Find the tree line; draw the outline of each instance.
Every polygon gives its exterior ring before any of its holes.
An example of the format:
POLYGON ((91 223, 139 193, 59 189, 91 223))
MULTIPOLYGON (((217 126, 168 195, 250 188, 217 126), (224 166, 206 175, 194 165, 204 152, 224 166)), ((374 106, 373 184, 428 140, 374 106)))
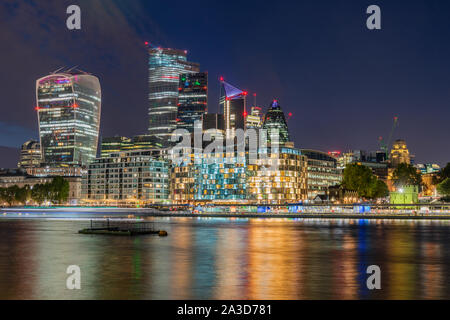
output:
POLYGON ((24 205, 31 201, 40 205, 44 203, 49 202, 57 204, 61 204, 67 201, 69 197, 69 182, 62 177, 55 177, 51 182, 43 184, 38 184, 31 187, 27 185, 21 188, 16 185, 6 188, 0 188, 0 203, 6 203, 10 206, 17 205, 24 205))
MULTIPOLYGON (((346 189, 358 192, 359 197, 367 199, 375 199, 387 197, 389 194, 388 188, 386 184, 375 176, 370 168, 366 166, 357 164, 350 164, 344 169, 342 186, 346 189)), ((420 173, 413 165, 402 163, 394 170, 392 177, 393 182, 397 189, 398 188, 409 185, 418 186, 420 190, 423 185, 422 177, 420 173)), ((450 163, 448 163, 436 176, 433 182, 437 187, 438 192, 443 196, 445 201, 450 201, 450 163)))
POLYGON ((375 199, 387 197, 389 193, 386 183, 379 179, 375 176, 370 168, 366 166, 357 164, 348 164, 344 170, 343 177, 343 181, 342 186, 348 190, 357 191, 359 197, 372 200, 375 199))
POLYGON ((444 196, 444 200, 450 202, 450 163, 448 163, 445 168, 442 169, 437 176, 433 182, 437 185, 437 190, 440 194, 444 196))

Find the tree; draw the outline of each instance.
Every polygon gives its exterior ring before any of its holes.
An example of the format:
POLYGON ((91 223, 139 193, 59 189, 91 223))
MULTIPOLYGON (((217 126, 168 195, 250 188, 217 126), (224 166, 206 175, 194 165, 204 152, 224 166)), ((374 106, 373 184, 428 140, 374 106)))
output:
POLYGON ((31 196, 32 200, 39 204, 41 204, 48 200, 49 198, 49 189, 48 185, 50 184, 36 184, 31 191, 31 196))
POLYGON ((402 163, 394 170, 393 175, 394 186, 399 187, 410 185, 417 186, 421 187, 422 183, 422 179, 421 175, 415 167, 409 164, 403 163, 402 163))
POLYGON ((16 188, 15 191, 14 199, 16 203, 26 204, 26 202, 30 199, 31 193, 29 186, 25 186, 21 188, 16 188))
POLYGON ((437 191, 442 195, 446 197, 450 197, 450 178, 446 178, 444 181, 437 185, 437 191))
POLYGON ((442 168, 435 178, 433 179, 433 183, 435 184, 439 184, 441 183, 448 178, 450 178, 450 163, 447 163, 446 167, 442 168))
POLYGON ((68 201, 67 200, 69 196, 69 188, 70 190, 69 182, 62 177, 55 177, 52 181, 49 186, 50 192, 50 200, 59 204, 64 203, 62 202, 68 201))
POLYGON ((389 190, 385 182, 382 181, 377 179, 374 188, 373 194, 373 198, 384 198, 388 196, 389 194, 389 190))
POLYGON ((383 181, 377 179, 377 177, 373 175, 372 171, 369 167, 357 164, 351 164, 346 167, 344 171, 343 182, 342 184, 344 188, 350 190, 357 191, 359 196, 364 198, 371 199, 386 197, 388 194, 388 189, 386 185, 383 181))
POLYGON ((2 203, 7 202, 10 206, 11 200, 9 196, 8 188, 0 188, 0 200, 2 203))

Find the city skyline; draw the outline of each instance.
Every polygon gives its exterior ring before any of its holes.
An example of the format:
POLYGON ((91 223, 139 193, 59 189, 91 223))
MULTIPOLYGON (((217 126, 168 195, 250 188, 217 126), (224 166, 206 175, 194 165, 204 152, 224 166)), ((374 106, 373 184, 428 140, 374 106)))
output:
MULTIPOLYGON (((306 67, 307 59, 294 60, 293 70, 289 70, 279 61, 256 54, 256 60, 242 66, 242 60, 247 60, 261 44, 256 41, 247 41, 239 54, 228 52, 206 55, 200 48, 207 52, 217 50, 212 43, 204 42, 200 45, 186 33, 178 32, 150 12, 145 4, 136 1, 129 10, 146 9, 132 19, 113 1, 106 5, 121 17, 114 26, 108 18, 102 23, 93 20, 86 13, 82 30, 71 34, 59 26, 57 18, 51 23, 30 19, 28 24, 2 30, 0 34, 10 40, 13 48, 26 57, 28 53, 19 51, 22 44, 19 40, 28 39, 31 43, 39 42, 48 35, 47 26, 55 35, 55 40, 62 38, 74 41, 66 49, 48 42, 49 48, 44 48, 42 53, 33 52, 42 63, 35 67, 28 58, 19 62, 7 50, 1 54, 10 62, 6 68, 14 67, 16 73, 10 78, 1 80, 2 87, 9 93, 4 103, 15 106, 14 112, 5 109, 1 125, 3 135, 0 146, 19 148, 27 139, 38 138, 36 115, 33 109, 35 98, 27 91, 36 79, 62 65, 77 65, 100 77, 104 96, 101 136, 145 134, 148 121, 146 116, 147 70, 147 51, 144 44, 146 40, 188 50, 190 60, 199 62, 210 75, 209 112, 217 112, 219 89, 213 85, 220 75, 232 83, 239 83, 251 93, 256 92, 258 105, 264 105, 266 111, 273 98, 277 98, 285 111, 293 114, 292 121, 299 124, 291 129, 292 138, 298 147, 321 150, 378 149, 377 137, 387 135, 394 116, 400 116, 400 126, 393 139, 404 138, 418 163, 438 163, 444 166, 450 157, 444 146, 449 134, 445 126, 447 93, 445 86, 449 83, 444 66, 447 62, 441 57, 450 48, 438 40, 449 32, 448 26, 440 25, 431 27, 423 19, 417 22, 422 26, 421 40, 434 31, 435 36, 426 43, 432 46, 427 50, 416 45, 406 36, 392 53, 376 47, 387 41, 394 50, 394 37, 399 35, 398 26, 406 18, 399 5, 382 2, 385 24, 379 33, 370 33, 362 27, 365 20, 363 4, 358 12, 358 6, 327 4, 328 8, 334 6, 345 17, 352 15, 348 22, 323 22, 323 34, 306 27, 300 32, 299 41, 303 44, 309 44, 299 56, 320 55, 310 61, 314 67, 306 67), (340 36, 330 31, 338 25, 341 31, 353 30, 353 36, 363 45, 339 44, 340 36), (353 64, 345 58, 341 66, 332 64, 351 52, 357 57, 353 64), (142 26, 150 23, 168 36, 157 35, 142 26), (92 46, 92 52, 82 53, 73 50, 73 46, 85 47, 92 46), (334 50, 335 57, 320 50, 317 46, 334 50), (102 35, 99 46, 93 45, 92 37, 102 35), (118 39, 111 39, 111 33, 123 30, 118 39), (115 73, 128 70, 119 81, 115 73), (137 22, 146 15, 152 22, 137 22), (107 50, 100 43, 112 40, 107 50), (321 36, 332 41, 328 48, 321 36), (120 63, 114 72, 110 66, 116 62, 120 63), (36 29, 31 39, 29 35, 32 27, 36 29), (131 40, 124 39, 126 33, 132 35, 131 40), (327 58, 325 67, 317 67, 327 58), (277 76, 264 77, 270 71, 277 76), (231 55, 232 59, 224 59, 223 55, 231 55), (423 58, 431 54, 434 60, 423 58), (132 43, 129 51, 123 50, 132 43), (348 74, 341 73, 348 67, 348 74), (319 37, 316 42, 309 38, 319 37), (291 76, 296 69, 298 74, 291 76), (399 107, 391 107, 398 103, 399 107)), ((274 47, 267 46, 266 51, 271 52, 277 57, 287 55, 286 46, 297 47, 293 34, 289 43, 283 35, 274 47)), ((414 16, 421 8, 428 13, 427 17, 435 17, 445 10, 416 1, 411 4, 409 14, 414 16)), ((27 16, 6 1, 2 15, 6 12, 15 13, 19 19, 2 19, 9 27, 27 16)), ((302 5, 300 26, 307 22, 305 11, 316 16, 320 11, 316 4, 302 5)), ((58 10, 59 4, 52 8, 39 3, 51 17, 58 10)), ((96 13, 97 6, 80 0, 81 6, 96 13)), ((230 32, 239 27, 248 32, 250 28, 244 23, 237 23, 230 32)), ((261 5, 254 9, 267 14, 267 8, 261 5)), ((218 30, 213 28, 202 35, 212 35, 218 30)), ((415 31, 401 29, 411 38, 415 31)), ((250 12, 246 3, 241 10, 250 12)), ((267 38, 273 37, 275 31, 270 31, 267 38)), ((210 15, 217 15, 217 7, 210 15)), ((23 9, 26 3, 18 6, 23 9)))

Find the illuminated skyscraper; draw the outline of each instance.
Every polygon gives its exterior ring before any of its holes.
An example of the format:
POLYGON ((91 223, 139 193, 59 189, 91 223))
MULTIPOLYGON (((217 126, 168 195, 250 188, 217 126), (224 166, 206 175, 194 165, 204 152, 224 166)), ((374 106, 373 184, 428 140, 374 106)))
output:
POLYGON ((199 64, 187 62, 186 51, 172 49, 156 48, 151 48, 149 51, 149 135, 161 139, 164 146, 169 146, 172 132, 176 129, 177 125, 176 121, 177 117, 179 92, 179 80, 181 74, 195 73, 199 73, 199 64))
POLYGON ((176 121, 177 121, 177 128, 188 130, 191 134, 194 130, 194 124, 198 125, 197 129, 202 130, 203 115, 207 112, 208 88, 208 73, 195 73, 193 74, 184 74, 180 75, 179 88, 178 113, 176 121))
POLYGON ((80 165, 85 166, 96 158, 99 133, 101 108, 101 89, 98 77, 79 71, 67 71, 65 72, 51 74, 38 80, 36 84, 37 92, 37 107, 42 155, 44 163, 48 165, 80 165))
POLYGON ((268 111, 265 117, 263 125, 263 129, 267 130, 268 142, 272 142, 272 136, 277 134, 278 129, 279 141, 280 144, 284 144, 290 141, 288 128, 285 116, 280 106, 277 101, 273 101, 271 108, 268 111))
POLYGON ((240 129, 245 130, 246 102, 246 100, 248 93, 231 85, 224 81, 221 81, 222 85, 222 90, 220 100, 220 109, 224 115, 224 130, 227 137, 234 136, 235 130, 240 129))
POLYGON ((262 126, 262 111, 260 107, 257 107, 255 106, 251 108, 251 113, 247 115, 246 120, 246 129, 260 129, 262 126))
POLYGON ((42 161, 41 151, 39 142, 32 140, 31 140, 24 143, 21 148, 20 156, 20 160, 18 164, 18 168, 26 169, 38 167, 42 161))

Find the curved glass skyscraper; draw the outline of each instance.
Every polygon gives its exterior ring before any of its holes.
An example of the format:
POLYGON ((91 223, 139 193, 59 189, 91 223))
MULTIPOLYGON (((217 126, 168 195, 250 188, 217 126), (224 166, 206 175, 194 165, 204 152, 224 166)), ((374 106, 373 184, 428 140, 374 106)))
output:
POLYGON ((284 113, 281 108, 277 101, 274 101, 271 107, 266 114, 263 125, 263 129, 266 129, 267 131, 268 142, 272 142, 272 136, 276 134, 278 129, 279 139, 279 143, 284 144, 290 141, 288 128, 284 113))
POLYGON ((199 64, 187 62, 186 51, 172 49, 158 48, 151 48, 149 52, 149 135, 153 137, 159 138, 164 146, 169 146, 172 132, 177 128, 177 120, 180 74, 199 73, 199 64))
POLYGON ((100 123, 101 105, 101 89, 99 79, 92 75, 82 72, 75 72, 70 71, 48 75, 36 81, 37 108, 42 155, 44 163, 48 165, 78 165, 85 166, 96 158, 100 123))

